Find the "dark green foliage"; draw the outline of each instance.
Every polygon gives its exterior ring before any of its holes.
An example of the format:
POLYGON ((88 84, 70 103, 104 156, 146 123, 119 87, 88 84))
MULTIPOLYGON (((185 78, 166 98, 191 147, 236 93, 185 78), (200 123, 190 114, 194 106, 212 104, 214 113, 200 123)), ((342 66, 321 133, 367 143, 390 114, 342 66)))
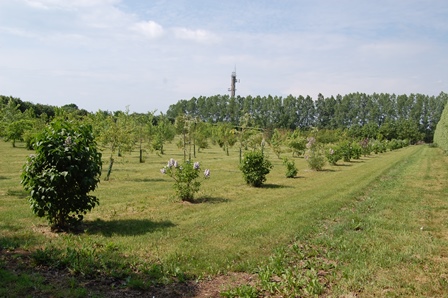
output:
POLYGON ((442 149, 446 152, 448 152, 448 105, 446 105, 444 109, 440 120, 437 125, 434 135, 434 142, 442 149))
POLYGON ((298 171, 295 165, 295 163, 296 162, 288 160, 285 156, 285 158, 283 158, 283 163, 286 167, 286 171, 285 176, 286 174, 286 178, 293 178, 297 175, 298 171))
POLYGON ((46 217, 53 227, 63 229, 69 228, 73 224, 83 219, 83 214, 95 207, 99 202, 97 198, 87 194, 95 189, 99 181, 101 173, 101 154, 97 150, 91 126, 76 124, 59 120, 55 120, 48 125, 42 133, 37 136, 34 146, 36 154, 29 156, 23 168, 21 183, 30 194, 29 199, 32 211, 39 217, 46 217))
POLYGON ((260 187, 266 180, 266 176, 270 171, 273 167, 270 161, 266 159, 262 152, 257 150, 258 151, 250 151, 245 153, 242 162, 239 167, 243 174, 243 176, 247 184, 256 187, 260 187))
POLYGON ((17 98, 10 96, 6 96, 0 95, 0 107, 7 104, 10 101, 14 103, 15 105, 19 106, 19 109, 23 114, 26 110, 33 109, 37 117, 39 117, 44 114, 50 117, 54 117, 55 113, 56 107, 54 106, 39 104, 34 104, 30 102, 25 102, 20 99, 21 98, 17 98))

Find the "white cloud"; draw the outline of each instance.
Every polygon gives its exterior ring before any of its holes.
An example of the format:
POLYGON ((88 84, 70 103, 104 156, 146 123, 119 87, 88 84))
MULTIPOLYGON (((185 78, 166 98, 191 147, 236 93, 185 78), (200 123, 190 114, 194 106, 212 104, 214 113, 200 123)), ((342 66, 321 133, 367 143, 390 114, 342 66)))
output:
POLYGON ((162 26, 159 24, 153 21, 144 21, 136 23, 132 26, 132 29, 147 37, 151 39, 160 37, 164 34, 164 30, 162 26))
POLYGON ((218 41, 219 39, 217 36, 210 32, 202 29, 193 30, 185 28, 174 28, 173 31, 176 38, 187 40, 190 40, 203 43, 214 43, 218 41))
POLYGON ((87 8, 101 6, 108 6, 116 4, 120 2, 119 0, 25 0, 26 3, 33 8, 50 10, 48 9, 66 9, 87 8))

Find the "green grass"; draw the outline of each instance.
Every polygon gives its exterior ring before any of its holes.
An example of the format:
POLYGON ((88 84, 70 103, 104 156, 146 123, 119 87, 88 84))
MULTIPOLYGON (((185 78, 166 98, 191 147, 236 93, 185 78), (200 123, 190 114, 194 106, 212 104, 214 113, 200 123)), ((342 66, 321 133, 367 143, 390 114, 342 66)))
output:
MULTIPOLYGON (((303 158, 294 158, 299 174, 295 179, 285 179, 285 165, 272 153, 267 152, 274 166, 263 188, 252 188, 246 185, 238 168, 238 152, 232 150, 229 157, 217 146, 199 153, 195 160, 211 170, 211 178, 203 182, 196 204, 182 203, 175 199, 172 180, 158 172, 171 157, 182 160, 182 152, 173 145, 167 146, 165 155, 148 154, 145 163, 139 164, 137 152, 116 160, 110 181, 102 181, 96 193, 101 204, 85 217, 84 234, 52 234, 47 223, 33 215, 20 185, 21 167, 30 151, 0 142, 0 246, 9 251, 22 250, 29 251, 33 266, 49 265, 60 270, 66 268, 72 276, 94 279, 103 276, 118 278, 130 287, 146 290, 154 282, 182 281, 186 279, 203 279, 228 272, 257 272, 259 293, 294 293, 298 295, 322 294, 376 296, 392 295, 420 296, 426 293, 437 296, 447 289, 446 265, 447 215, 448 206, 445 200, 447 189, 447 159, 438 150, 423 146, 414 146, 333 166, 327 166, 320 172, 309 171, 303 158)), ((255 293, 251 286, 242 286, 226 293, 255 293)), ((76 287, 74 296, 85 293, 76 287)), ((107 167, 105 154, 103 169, 107 167)))

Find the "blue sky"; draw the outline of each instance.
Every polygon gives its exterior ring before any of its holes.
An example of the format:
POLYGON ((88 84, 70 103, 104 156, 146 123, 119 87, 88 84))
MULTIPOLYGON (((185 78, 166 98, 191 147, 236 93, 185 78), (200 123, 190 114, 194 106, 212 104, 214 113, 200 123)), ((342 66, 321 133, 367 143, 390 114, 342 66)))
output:
POLYGON ((0 0, 0 94, 17 97, 25 101, 61 106, 72 102, 90 111, 105 110, 124 110, 128 105, 131 111, 142 112, 154 111, 165 112, 169 106, 182 99, 228 93, 231 74, 235 66, 240 82, 237 86, 237 95, 267 96, 308 95, 315 99, 319 93, 328 96, 353 92, 406 94, 419 93, 434 95, 448 91, 448 0, 308 0, 260 0, 256 1, 226 0, 0 0))

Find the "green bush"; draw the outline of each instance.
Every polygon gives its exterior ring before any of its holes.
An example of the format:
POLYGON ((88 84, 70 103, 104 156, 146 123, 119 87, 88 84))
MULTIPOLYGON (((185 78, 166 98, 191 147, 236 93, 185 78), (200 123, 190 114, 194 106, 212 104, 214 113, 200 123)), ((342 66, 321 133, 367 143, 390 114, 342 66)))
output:
POLYGON ((385 144, 384 143, 384 142, 378 140, 374 140, 372 144, 372 150, 375 154, 382 153, 386 152, 387 149, 385 144))
POLYGON ((361 145, 355 142, 354 141, 351 145, 351 157, 354 159, 360 159, 361 156, 363 152, 361 145))
POLYGON ((40 217, 46 217, 53 228, 68 229, 75 223, 83 219, 83 214, 95 207, 99 202, 97 198, 87 194, 95 189, 99 181, 101 173, 101 155, 98 151, 90 125, 81 125, 56 119, 48 125, 41 134, 37 135, 34 147, 37 153, 29 156, 23 168, 21 183, 30 194, 29 201, 33 212, 40 217))
MULTIPOLYGON (((181 165, 175 160, 171 158, 168 163, 165 167, 161 169, 161 173, 169 176, 175 180, 174 188, 175 188, 177 196, 183 201, 193 201, 195 193, 199 191, 201 183, 197 179, 199 178, 200 166, 199 162, 195 162, 187 161, 181 165)), ((204 172, 204 178, 209 178, 210 174, 210 170, 206 169, 204 172)))
POLYGON ((387 144, 387 148, 391 151, 399 149, 403 147, 403 144, 401 140, 394 139, 390 140, 387 144))
POLYGON ((373 150, 372 147, 372 142, 368 139, 370 138, 365 138, 359 142, 360 147, 361 145, 362 153, 365 157, 366 156, 370 155, 373 150))
POLYGON ((289 161, 286 157, 284 158, 283 159, 283 163, 286 167, 286 174, 285 172, 286 178, 293 178, 297 175, 298 171, 295 165, 295 162, 293 161, 289 161))
POLYGON ((270 171, 273 167, 270 161, 266 159, 262 152, 257 150, 258 151, 251 151, 245 153, 242 161, 239 167, 243 174, 243 176, 247 184, 256 187, 260 187, 266 180, 266 176, 270 171))
POLYGON ((325 157, 322 151, 321 145, 317 143, 315 138, 313 137, 309 137, 307 138, 308 142, 306 145, 307 150, 305 154, 305 158, 307 161, 310 168, 310 169, 318 171, 322 170, 325 164, 325 157))
POLYGON ((338 164, 337 163, 341 158, 340 148, 337 146, 331 146, 325 151, 325 155, 329 164, 334 165, 338 164))
POLYGON ((306 153, 305 158, 307 161, 310 168, 310 169, 318 171, 322 170, 326 163, 325 158, 323 154, 320 149, 316 149, 318 150, 311 150, 306 153))
POLYGON ((348 141, 343 141, 339 143, 340 153, 341 156, 344 162, 350 162, 351 159, 353 154, 352 149, 351 143, 348 141))

